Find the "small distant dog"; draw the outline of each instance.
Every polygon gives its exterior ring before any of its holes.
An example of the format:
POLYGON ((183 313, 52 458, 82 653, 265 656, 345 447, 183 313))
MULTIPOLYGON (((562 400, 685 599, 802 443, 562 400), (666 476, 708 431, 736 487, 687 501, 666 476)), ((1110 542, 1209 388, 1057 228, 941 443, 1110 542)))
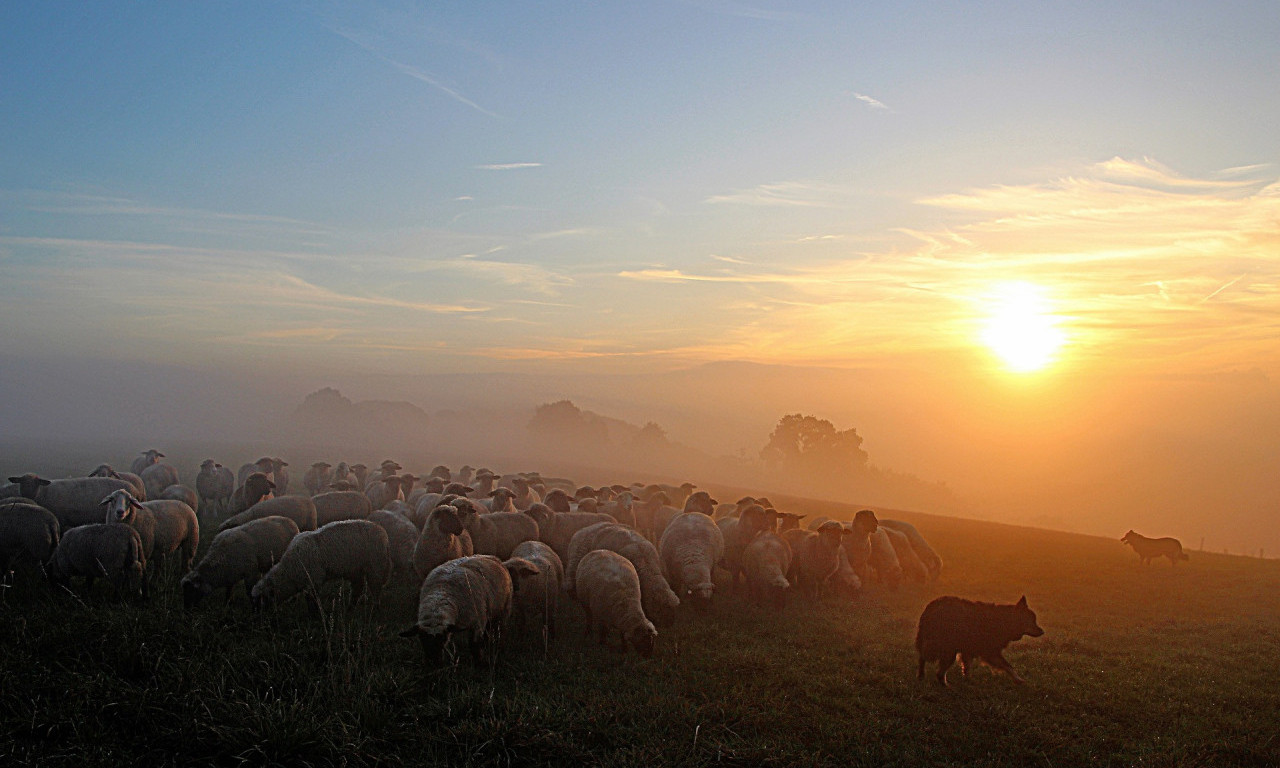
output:
POLYGON ((1183 552, 1181 543, 1177 539, 1169 537, 1157 538, 1149 538, 1141 535, 1130 529, 1120 541, 1131 546, 1139 556, 1142 564, 1149 565, 1153 558, 1163 556, 1168 558, 1175 568, 1179 560, 1189 560, 1189 556, 1183 552))
POLYGON ((1001 653, 1008 644, 1025 636, 1038 637, 1045 633, 1038 624, 1035 613, 1028 608, 1025 595, 1014 605, 977 602, 953 596, 942 596, 930 602, 921 614, 916 639, 916 647, 919 655, 918 678, 924 679, 926 661, 938 661, 939 667, 935 679, 946 687, 946 673, 959 655, 962 674, 967 675, 971 659, 978 658, 997 670, 1006 672, 1016 684, 1024 682, 1001 653))

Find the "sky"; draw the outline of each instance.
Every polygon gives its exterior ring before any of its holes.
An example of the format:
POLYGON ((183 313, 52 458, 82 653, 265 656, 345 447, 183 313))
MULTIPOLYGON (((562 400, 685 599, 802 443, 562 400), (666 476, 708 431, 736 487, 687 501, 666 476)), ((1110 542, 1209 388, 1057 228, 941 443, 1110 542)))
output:
MULTIPOLYGON (((658 0, 646 3, 4 3, 0 18, 0 352, 12 360, 118 360, 247 373, 284 370, 319 383, 350 381, 352 374, 395 376, 512 371, 636 376, 731 361, 864 372, 868 391, 846 402, 797 387, 702 440, 713 450, 734 450, 740 434, 805 406, 867 433, 873 460, 976 492, 1021 477, 1011 509, 1050 504, 1034 491, 1051 443, 1123 445, 1126 456, 1163 455, 1156 444, 1200 443, 1199 465, 1276 467, 1280 438, 1250 429, 1280 423, 1280 8, 1273 3, 745 3, 732 0, 658 0), (1036 336, 1047 363, 1019 372, 989 345, 991 326, 1052 325, 1053 345, 1036 336), (1038 314, 992 321, 1011 293, 1039 306, 1038 314)), ((1277 529, 1278 481, 1221 470, 1201 483, 1253 489, 1227 513, 1253 516, 1238 541, 1277 529)), ((1111 489, 1106 455, 1069 469, 1111 489)), ((1152 464, 1149 483, 1170 483, 1152 464)))

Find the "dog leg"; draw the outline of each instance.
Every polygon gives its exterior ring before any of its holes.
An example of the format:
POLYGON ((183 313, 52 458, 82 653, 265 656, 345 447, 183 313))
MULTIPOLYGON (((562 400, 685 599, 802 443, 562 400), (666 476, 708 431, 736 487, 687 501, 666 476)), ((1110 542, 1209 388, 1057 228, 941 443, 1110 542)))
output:
POLYGON ((967 677, 968 675, 970 664, 970 660, 968 656, 962 653, 959 657, 959 662, 962 676, 967 677))
POLYGON ((955 662, 955 654, 953 654, 943 656, 939 661, 939 668, 936 677, 937 681, 944 687, 949 687, 945 677, 948 670, 955 662))
POLYGON ((1013 682, 1020 684, 1026 683, 1024 679, 1018 675, 1006 658, 998 651, 990 656, 983 656, 984 660, 995 669, 1002 671, 1009 675, 1013 682))

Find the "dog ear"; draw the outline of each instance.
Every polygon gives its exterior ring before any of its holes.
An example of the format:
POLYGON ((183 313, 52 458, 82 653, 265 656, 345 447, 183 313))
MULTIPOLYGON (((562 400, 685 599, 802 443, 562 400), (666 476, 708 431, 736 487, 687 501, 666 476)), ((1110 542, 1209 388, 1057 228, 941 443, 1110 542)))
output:
POLYGON ((1020 599, 1016 605, 1016 607, 1024 609, 1028 607, 1027 602, 1025 595, 1024 594, 1020 599))

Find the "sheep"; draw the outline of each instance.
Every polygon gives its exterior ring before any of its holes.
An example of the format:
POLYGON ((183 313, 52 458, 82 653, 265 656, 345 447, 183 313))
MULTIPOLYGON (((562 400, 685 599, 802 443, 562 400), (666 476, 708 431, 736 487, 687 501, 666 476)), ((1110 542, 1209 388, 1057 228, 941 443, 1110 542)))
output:
POLYGON ((586 637, 596 630, 600 644, 605 644, 608 636, 615 631, 621 636, 621 649, 625 652, 628 643, 644 658, 652 658, 658 633, 653 623, 647 619, 642 607, 641 586, 636 569, 630 561, 618 553, 606 550, 596 550, 586 553, 577 564, 573 585, 574 594, 587 614, 586 637))
POLYGON ((621 493, 613 500, 597 507, 597 511, 612 517, 618 522, 633 528, 637 526, 637 517, 633 509, 633 498, 630 491, 621 493))
POLYGON ((301 531, 310 531, 316 529, 317 517, 316 507, 310 498, 298 496, 271 498, 260 501, 248 509, 224 521, 219 530, 228 530, 252 520, 274 515, 280 515, 293 519, 301 531))
POLYGON ((901 531, 882 524, 879 528, 887 535, 897 557, 904 576, 910 580, 922 583, 928 581, 929 577, 928 569, 916 554, 906 534, 901 531))
POLYGON ((763 603, 767 597, 771 599, 776 609, 780 610, 785 607, 786 591, 791 585, 785 575, 790 571, 793 556, 790 547, 783 538, 772 532, 765 532, 753 539, 743 551, 742 562, 750 599, 757 604, 763 603))
POLYGON ((103 498, 99 504, 105 508, 104 522, 126 524, 138 531, 146 559, 153 567, 154 575, 159 575, 168 554, 181 550, 183 573, 190 569, 199 543, 199 525, 195 511, 182 501, 163 499, 139 503, 127 490, 120 489, 103 498))
POLYGON ((110 464, 101 464, 87 476, 92 477, 111 477, 127 480, 132 487, 131 491, 135 497, 141 500, 147 500, 145 485, 142 480, 137 474, 130 472, 118 472, 110 464))
POLYGON ((419 503, 423 498, 430 494, 443 495, 445 485, 445 481, 441 478, 428 476, 430 477, 423 478, 423 483, 419 486, 413 489, 411 493, 407 495, 405 500, 411 510, 416 510, 419 503))
POLYGON ((474 554, 474 546, 469 533, 463 528, 458 509, 448 504, 443 504, 430 513, 417 541, 412 556, 413 567, 419 578, 423 578, 439 565, 453 559, 474 554))
POLYGON ((251 590, 251 598, 257 610, 282 603, 299 592, 305 592, 312 609, 318 609, 318 591, 329 580, 342 579, 352 583, 352 603, 358 600, 368 587, 372 601, 376 603, 392 569, 387 532, 380 526, 368 520, 344 520, 331 523, 313 531, 300 531, 292 540, 279 560, 251 590))
POLYGON ((437 465, 431 469, 427 476, 437 478, 447 482, 452 479, 452 474, 449 468, 444 465, 437 465))
POLYGON ((428 664, 440 663, 446 643, 453 634, 467 633, 473 660, 477 665, 483 660, 485 644, 492 644, 511 611, 515 586, 522 578, 539 574, 537 567, 527 560, 514 559, 504 562, 491 555, 472 555, 451 560, 436 567, 425 578, 420 589, 417 619, 414 625, 400 633, 401 637, 419 637, 428 664))
POLYGON ((59 524, 55 515, 42 507, 19 497, 0 501, 0 575, 7 575, 19 559, 29 560, 43 571, 53 555, 60 537, 59 524))
POLYGON ((827 521, 816 532, 792 529, 781 534, 783 538, 791 547, 793 553, 792 568, 788 575, 812 598, 840 569, 842 541, 852 534, 837 521, 827 521))
POLYGON ((230 469, 225 467, 211 459, 207 459, 202 462, 196 481, 196 488, 201 507, 211 513, 216 514, 220 508, 225 513, 235 490, 235 479, 230 469))
MULTIPOLYGON (((198 514, 200 510, 198 497, 196 491, 185 485, 180 484, 176 484, 167 487, 163 490, 159 498, 164 499, 181 501, 184 503, 198 514)), ((139 499, 143 502, 147 499, 139 499)))
POLYGON ((364 481, 364 489, 368 489, 370 485, 383 481, 391 477, 396 477, 403 466, 392 460, 388 459, 381 462, 379 469, 367 475, 364 481))
POLYGON ((471 481, 475 468, 470 466, 469 464, 464 464, 459 470, 456 476, 454 476, 448 479, 466 485, 471 481))
POLYGON ((812 519, 806 524, 806 528, 811 531, 817 531, 819 527, 832 519, 825 516, 819 516, 812 519))
POLYGON ((701 491, 686 498, 683 510, 672 506, 664 505, 654 513, 653 526, 653 542, 658 542, 670 521, 684 512, 696 511, 709 515, 713 513, 717 501, 713 499, 705 492, 701 491))
POLYGON ((110 477, 90 477, 49 480, 31 473, 7 479, 16 486, 11 486, 4 495, 12 496, 20 495, 53 513, 58 519, 63 532, 70 528, 88 524, 101 523, 103 519, 100 504, 101 499, 116 490, 130 490, 132 486, 126 480, 110 477))
POLYGON ((355 491, 331 491, 312 496, 311 501, 316 509, 316 526, 322 526, 339 520, 352 519, 367 519, 374 508, 366 494, 355 491))
POLYGON ((836 573, 828 579, 837 589, 850 596, 856 596, 862 587, 862 581, 851 564, 843 543, 838 550, 838 561, 836 573))
POLYGON ((245 511, 265 498, 269 498, 275 486, 265 473, 254 472, 247 477, 242 485, 235 490, 229 500, 225 511, 228 517, 233 517, 245 511))
POLYGON ((144 484, 148 499, 160 499, 165 488, 179 483, 180 479, 177 469, 166 463, 156 463, 146 467, 139 475, 144 484))
POLYGON ((477 554, 492 554, 504 560, 510 558, 512 551, 520 542, 539 539, 539 527, 536 521, 527 514, 518 512, 496 512, 488 514, 479 514, 476 501, 460 498, 451 503, 459 510, 459 519, 463 526, 470 534, 477 554))
POLYGON ((545 504, 535 504, 525 513, 537 523, 538 540, 550 545, 563 562, 567 562, 569 555, 569 546, 574 533, 592 524, 603 522, 611 523, 616 522, 612 517, 603 514, 583 512, 562 512, 554 511, 545 504))
POLYGON ((873 511, 868 509, 863 509, 856 513, 853 521, 845 524, 852 534, 844 541, 843 546, 850 564, 862 583, 869 581, 871 566, 871 546, 868 538, 878 527, 878 521, 873 511))
POLYGON ((274 482, 274 469, 271 457, 263 457, 252 463, 247 463, 241 466, 237 472, 236 477, 236 486, 239 487, 243 486, 248 476, 254 473, 261 473, 265 475, 274 482))
POLYGON ((562 562, 557 554, 547 545, 539 541, 526 541, 519 544, 512 552, 512 559, 521 559, 532 563, 538 570, 538 574, 523 579, 515 593, 515 611, 521 626, 531 622, 546 628, 547 638, 555 638, 555 623, 557 598, 565 583, 565 575, 562 562))
POLYGON ((518 511, 513 502, 516 495, 512 489, 500 487, 495 489, 488 494, 489 498, 476 500, 476 503, 490 512, 516 513, 518 511))
POLYGON ((483 499, 488 497, 495 488, 497 476, 487 470, 483 470, 477 474, 474 482, 469 484, 473 487, 473 491, 468 494, 469 497, 475 499, 483 499))
POLYGON ((516 477, 513 481, 514 488, 516 492, 516 497, 512 500, 517 511, 525 511, 533 504, 542 502, 542 497, 529 481, 523 478, 516 477))
POLYGON ((149 449, 146 451, 142 452, 141 456, 133 460, 130 470, 132 474, 140 476, 144 469, 149 466, 158 463, 160 458, 165 458, 165 455, 156 449, 149 449))
POLYGON ((791 530, 798 530, 800 527, 800 521, 807 515, 787 512, 777 512, 778 524, 777 532, 781 533, 791 530))
POLYGON ((912 524, 897 520, 880 520, 879 524, 891 529, 899 531, 905 535, 909 541, 914 552, 926 567, 931 581, 935 581, 939 578, 943 563, 942 559, 926 540, 912 524))
POLYGON ((360 462, 349 466, 350 475, 354 477, 354 490, 363 491, 368 473, 368 467, 360 462))
POLYGON ((289 474, 285 468, 289 464, 278 457, 270 459, 272 465, 273 479, 276 485, 276 495, 283 496, 287 494, 290 480, 289 474))
POLYGON ((636 530, 618 523, 596 523, 579 531, 571 539, 566 574, 566 586, 572 586, 581 560, 588 552, 599 549, 612 551, 628 559, 635 568, 640 582, 641 600, 645 615, 659 628, 673 625, 680 601, 663 575, 661 561, 654 545, 636 530))
POLYGON ((373 511, 369 514, 368 520, 382 527, 387 533, 393 569, 398 574, 408 575, 414 572, 413 556, 415 547, 419 537, 419 530, 401 513, 387 509, 373 511))
POLYGON ((716 523, 722 534, 724 541, 724 554, 720 563, 732 576, 732 586, 735 592, 739 589, 739 578, 743 573, 742 554, 748 544, 759 534, 772 529, 769 517, 762 506, 752 503, 741 510, 740 516, 720 518, 716 523))
POLYGON ((401 478, 396 474, 379 479, 371 479, 366 486, 364 491, 373 509, 381 509, 389 502, 397 499, 401 500, 405 498, 402 492, 401 478))
POLYGON ((657 537, 654 533, 655 517, 659 510, 668 504, 668 499, 664 493, 656 493, 646 501, 638 503, 633 503, 632 510, 636 520, 634 527, 652 541, 656 541, 657 537))
POLYGON ((280 559, 299 529, 295 521, 279 516, 271 516, 254 520, 216 535, 203 559, 181 581, 185 609, 191 609, 215 590, 225 587, 227 603, 231 600, 233 587, 240 581, 244 581, 246 597, 252 598, 252 588, 263 574, 270 570, 280 559))
POLYGON ((655 494, 660 492, 666 495, 672 505, 681 507, 697 486, 693 483, 685 482, 678 486, 667 484, 653 484, 645 487, 640 494, 641 499, 647 500, 655 494))
POLYGON ((664 574, 677 596, 683 599, 686 593, 691 594, 698 605, 706 606, 714 590, 714 584, 711 577, 713 566, 722 559, 724 552, 724 539, 720 530, 709 516, 700 512, 687 512, 673 518, 662 534, 658 548, 664 570, 664 574))
POLYGON ((78 526, 66 531, 60 538, 48 568, 48 577, 51 583, 60 586, 67 586, 72 576, 84 576, 86 595, 91 593, 94 579, 100 576, 110 578, 115 582, 117 597, 121 597, 129 581, 136 579, 140 586, 141 596, 145 601, 149 596, 149 587, 145 578, 146 558, 138 532, 128 525, 97 523, 78 526))
POLYGON ((896 554, 894 546, 885 529, 878 528, 868 536, 870 547, 870 565, 875 571, 880 581, 892 590, 896 590, 903 577, 903 570, 896 554))
POLYGON ((332 465, 323 461, 319 461, 312 464, 304 474, 303 481, 304 487, 309 495, 314 497, 323 491, 333 479, 332 465))

